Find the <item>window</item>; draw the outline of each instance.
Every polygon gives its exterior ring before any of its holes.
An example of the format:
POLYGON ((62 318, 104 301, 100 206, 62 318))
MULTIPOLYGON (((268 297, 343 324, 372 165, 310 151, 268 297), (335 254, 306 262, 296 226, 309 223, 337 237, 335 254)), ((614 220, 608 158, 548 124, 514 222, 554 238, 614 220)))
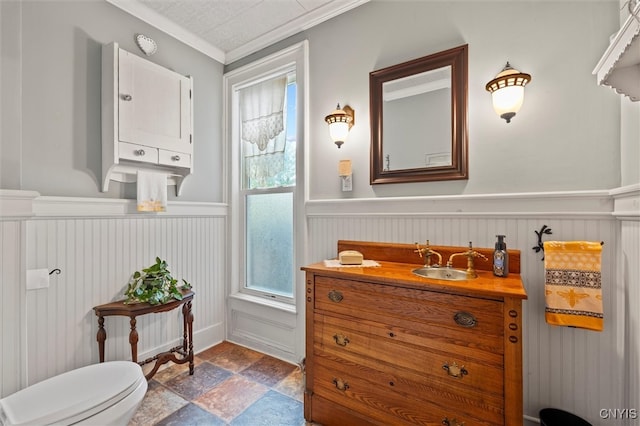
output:
POLYGON ((225 197, 228 221, 227 269, 226 339, 287 359, 301 359, 304 355, 305 316, 297 309, 305 304, 305 279, 300 267, 308 262, 306 250, 307 232, 305 216, 306 182, 304 170, 308 159, 305 153, 307 134, 305 126, 308 106, 308 41, 303 41, 226 72, 223 77, 224 134, 225 170, 221 171, 221 179, 227 179, 225 197), (271 93, 263 97, 260 92, 271 93))
POLYGON ((295 72, 290 71, 250 85, 237 91, 236 95, 239 101, 241 158, 241 198, 243 216, 244 252, 243 291, 251 292, 286 301, 292 300, 294 296, 294 196, 296 181, 296 95, 295 72))
MULTIPOLYGON (((290 325, 291 318, 287 315, 296 314, 298 304, 304 304, 304 275, 299 268, 305 261, 306 222, 304 217, 305 183, 304 169, 306 160, 304 152, 306 134, 304 125, 307 97, 308 42, 304 41, 228 72, 224 76, 224 109, 226 165, 230 168, 228 173, 222 173, 223 178, 228 176, 229 235, 229 335, 244 339, 247 335, 256 336, 264 332, 265 322, 282 321, 290 325)), ((281 337, 281 345, 291 337, 281 337)), ((284 333, 287 326, 274 334, 284 333)))

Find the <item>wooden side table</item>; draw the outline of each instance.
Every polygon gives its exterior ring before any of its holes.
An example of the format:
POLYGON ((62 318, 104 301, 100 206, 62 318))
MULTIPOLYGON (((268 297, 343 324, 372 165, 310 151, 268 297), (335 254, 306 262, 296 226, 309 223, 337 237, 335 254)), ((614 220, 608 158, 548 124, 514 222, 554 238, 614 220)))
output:
POLYGON ((130 318, 130 327, 129 342, 131 346, 132 361, 142 365, 156 361, 152 370, 145 376, 147 380, 151 379, 161 365, 170 361, 180 365, 189 362, 189 374, 194 375, 193 330, 192 300, 195 294, 190 290, 184 290, 182 300, 175 300, 159 305, 152 305, 148 303, 139 303, 127 304, 122 300, 101 305, 94 307, 95 313, 98 317, 98 325, 97 340, 99 348, 100 362, 104 362, 104 346, 107 336, 104 324, 104 316, 126 316, 130 318), (172 348, 168 351, 160 353, 142 362, 138 362, 137 353, 138 333, 136 329, 137 316, 153 313, 158 313, 170 311, 182 305, 183 323, 183 340, 182 345, 172 348), (179 359, 174 353, 181 355, 179 359))

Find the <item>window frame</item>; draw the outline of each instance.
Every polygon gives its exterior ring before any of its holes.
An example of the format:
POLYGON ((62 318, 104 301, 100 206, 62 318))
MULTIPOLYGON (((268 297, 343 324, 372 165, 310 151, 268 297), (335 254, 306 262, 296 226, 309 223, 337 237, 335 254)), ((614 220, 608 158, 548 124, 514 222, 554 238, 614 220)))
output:
MULTIPOLYGON (((307 191, 304 173, 307 164, 306 151, 306 126, 308 66, 308 43, 304 41, 269 56, 224 74, 223 81, 224 109, 223 114, 226 165, 231 169, 224 173, 228 181, 225 185, 225 199, 229 205, 228 218, 229 229, 228 236, 228 293, 230 297, 268 305, 288 311, 295 312, 303 299, 301 289, 305 279, 299 267, 306 261, 306 223, 304 212, 307 191), (242 162, 239 135, 240 122, 237 92, 243 88, 286 73, 295 70, 296 92, 296 186, 272 188, 265 191, 286 192, 293 192, 293 279, 292 298, 245 287, 245 269, 243 263, 245 256, 245 213, 246 193, 253 193, 254 189, 242 189, 242 162)), ((260 193, 265 193, 263 188, 260 193)))

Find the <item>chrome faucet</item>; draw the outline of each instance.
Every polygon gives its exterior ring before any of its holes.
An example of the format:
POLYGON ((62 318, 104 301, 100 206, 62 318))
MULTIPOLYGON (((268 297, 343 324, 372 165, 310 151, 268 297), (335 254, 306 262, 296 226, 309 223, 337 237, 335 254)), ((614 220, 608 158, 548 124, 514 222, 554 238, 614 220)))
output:
POLYGON ((435 264, 434 267, 440 267, 442 264, 442 255, 439 253, 431 249, 429 240, 426 240, 426 244, 424 248, 420 247, 419 243, 415 242, 416 248, 413 252, 417 252, 422 259, 424 254, 425 260, 425 267, 431 267, 431 256, 435 254, 438 258, 438 263, 435 264))
POLYGON ((488 260, 486 256, 474 250, 473 251, 472 242, 469 242, 469 247, 468 251, 451 254, 447 262, 447 269, 452 267, 454 257, 462 255, 467 257, 467 267, 466 271, 467 277, 472 278, 478 277, 474 267, 474 258, 479 257, 485 260, 488 260))

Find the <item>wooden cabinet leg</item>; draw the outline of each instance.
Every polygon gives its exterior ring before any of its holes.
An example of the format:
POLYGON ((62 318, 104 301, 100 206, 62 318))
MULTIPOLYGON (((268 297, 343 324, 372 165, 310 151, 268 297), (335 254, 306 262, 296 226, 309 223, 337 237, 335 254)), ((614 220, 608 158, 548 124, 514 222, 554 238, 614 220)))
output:
POLYGON ((187 352, 189 339, 188 341, 188 318, 189 310, 188 303, 184 303, 182 307, 183 323, 183 344, 182 349, 186 354, 187 352))
POLYGON ((192 375, 194 374, 194 365, 193 342, 193 321, 194 319, 192 311, 192 304, 190 300, 183 305, 184 331, 183 348, 186 352, 188 343, 189 374, 192 375))
POLYGON ((104 362, 104 352, 106 337, 106 332, 104 328, 104 317, 99 315, 98 320, 98 325, 97 340, 99 348, 99 359, 101 363, 104 362))
POLYGON ((137 362, 137 349, 138 337, 138 333, 136 329, 136 322, 137 322, 135 317, 131 317, 130 321, 131 329, 129 336, 129 342, 131 346, 132 360, 133 362, 137 362))

